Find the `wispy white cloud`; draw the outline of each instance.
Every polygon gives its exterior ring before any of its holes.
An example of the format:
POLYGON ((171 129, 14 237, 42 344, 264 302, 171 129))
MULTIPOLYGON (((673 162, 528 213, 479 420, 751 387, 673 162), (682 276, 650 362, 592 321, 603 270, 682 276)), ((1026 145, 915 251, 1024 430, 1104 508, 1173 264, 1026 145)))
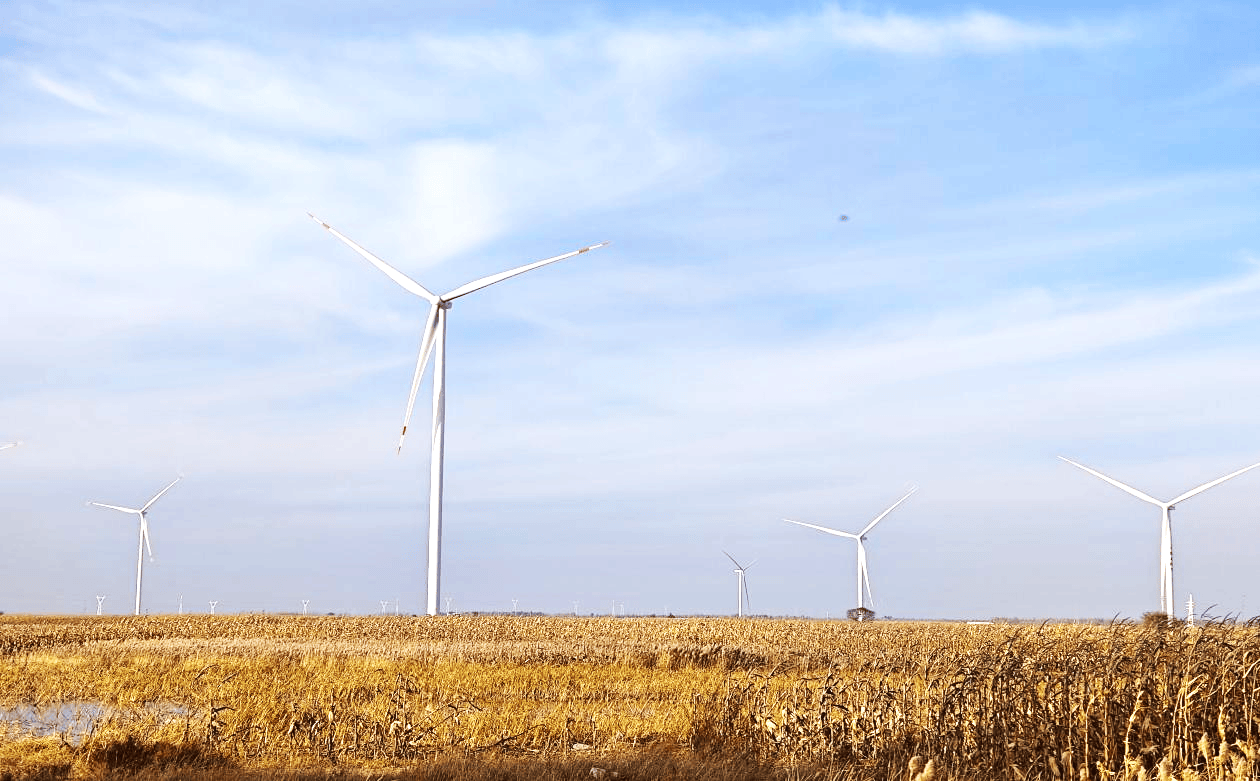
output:
POLYGON ((1094 48, 1131 39, 1136 33, 1129 25, 1122 23, 1091 24, 1078 22, 1060 26, 1029 23, 991 12, 973 11, 961 15, 932 19, 890 12, 877 16, 837 8, 833 6, 825 10, 818 19, 817 29, 836 42, 857 48, 880 50, 896 53, 936 55, 970 51, 983 52, 1003 52, 1033 48, 1094 48))
POLYGON ((78 108, 88 111, 104 113, 105 109, 91 94, 66 85, 45 76, 37 71, 31 71, 30 80, 37 88, 78 108))

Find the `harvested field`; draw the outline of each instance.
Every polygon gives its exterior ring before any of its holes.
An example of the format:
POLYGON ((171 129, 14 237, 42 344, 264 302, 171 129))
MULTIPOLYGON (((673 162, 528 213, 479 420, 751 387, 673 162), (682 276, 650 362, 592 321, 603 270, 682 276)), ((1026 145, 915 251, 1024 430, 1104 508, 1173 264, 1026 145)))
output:
POLYGON ((1044 779, 1255 779, 1260 768, 1260 633, 1248 626, 974 626, 938 623, 651 618, 186 616, 77 618, 0 616, 0 779, 145 777, 266 778, 366 777, 528 778, 623 777, 627 778, 1044 779))

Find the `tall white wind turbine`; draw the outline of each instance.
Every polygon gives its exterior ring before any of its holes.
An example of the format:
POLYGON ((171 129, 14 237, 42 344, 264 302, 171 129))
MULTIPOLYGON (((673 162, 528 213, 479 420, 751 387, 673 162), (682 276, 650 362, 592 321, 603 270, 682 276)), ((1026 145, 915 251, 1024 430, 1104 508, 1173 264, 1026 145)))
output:
POLYGON ((430 304, 404 418, 398 449, 402 448, 418 390, 430 353, 434 353, 433 403, 430 473, 428 561, 427 580, 427 614, 437 616, 440 599, 441 534, 444 455, 445 388, 445 345, 448 313, 454 300, 515 276, 607 245, 603 242, 476 280, 442 295, 436 295, 310 213, 311 218, 409 292, 427 300, 430 304))
POLYGON ((1072 465, 1144 501, 1161 507, 1160 577, 1160 610, 1168 616, 1173 618, 1175 607, 1173 581, 1173 566, 1171 512, 1178 503, 1258 467, 1260 463, 1256 463, 1194 488, 1166 502, 1161 501, 1149 495, 1073 460, 1060 456, 1060 460, 1072 465))
POLYGON ((727 552, 723 551, 724 555, 734 563, 736 567, 734 571, 737 576, 737 613, 738 617, 743 617, 746 605, 750 607, 750 601, 748 598, 748 593, 745 576, 746 570, 755 564, 757 560, 755 560, 746 566, 742 565, 737 561, 727 552))
POLYGON ((139 509, 125 507, 93 502, 87 502, 91 505, 138 515, 140 520, 135 607, 135 615, 140 615, 141 609, 141 595, 144 553, 147 547, 151 560, 152 553, 148 530, 147 513, 156 501, 182 479, 182 474, 155 495, 139 509))
POLYGON ((867 559, 864 543, 867 534, 882 520, 908 498, 918 490, 913 486, 908 492, 880 514, 860 532, 856 534, 808 523, 787 519, 782 519, 787 522, 815 529, 832 535, 854 539, 857 543, 857 605, 859 609, 866 607, 864 596, 864 586, 866 596, 870 597, 870 603, 874 604, 873 595, 870 588, 867 566, 867 559))

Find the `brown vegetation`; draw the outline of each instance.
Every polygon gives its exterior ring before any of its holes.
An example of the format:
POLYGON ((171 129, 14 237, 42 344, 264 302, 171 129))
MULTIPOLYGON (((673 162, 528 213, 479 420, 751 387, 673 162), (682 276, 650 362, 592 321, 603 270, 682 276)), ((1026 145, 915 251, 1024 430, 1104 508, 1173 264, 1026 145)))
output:
POLYGON ((705 619, 591 619, 520 617, 358 618, 253 616, 121 618, 48 618, 4 616, 0 618, 0 717, 0 779, 112 778, 139 772, 149 778, 381 778, 623 778, 1030 779, 1245 779, 1260 773, 1260 634, 1246 626, 1026 626, 705 619))

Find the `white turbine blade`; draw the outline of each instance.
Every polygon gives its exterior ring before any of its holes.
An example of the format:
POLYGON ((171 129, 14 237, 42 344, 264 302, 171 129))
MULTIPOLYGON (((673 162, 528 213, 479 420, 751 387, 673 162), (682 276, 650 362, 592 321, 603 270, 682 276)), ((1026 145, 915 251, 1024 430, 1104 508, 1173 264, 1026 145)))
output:
POLYGON ((750 564, 743 568, 744 569, 746 570, 750 568, 756 564, 759 560, 753 560, 750 564))
POLYGON ((1116 487, 1144 501, 1160 506, 1164 506, 1164 503, 1138 490, 1120 482, 1097 471, 1065 457, 1059 456, 1060 460, 1064 461, 1111 484, 1116 487))
POLYGON ((451 301, 491 285, 537 268, 553 263, 608 245, 610 242, 605 241, 598 244, 532 263, 471 282, 440 297, 445 301, 451 301))
POLYGON ((153 558, 150 541, 146 516, 142 512, 141 517, 141 533, 151 561, 153 558))
POLYGON ((1174 505, 1182 501, 1218 485, 1253 469, 1260 467, 1260 463, 1256 463, 1210 482, 1190 490, 1170 501, 1168 505, 1174 505))
POLYGON ((879 522, 913 494, 917 491, 917 486, 909 490, 906 494, 867 525, 858 536, 863 537, 875 527, 879 522))
POLYGON ((750 600, 747 585, 746 578, 741 578, 741 582, 744 594, 744 610, 745 614, 750 614, 750 600))
POLYGON ((412 415, 418 390, 422 380, 422 376, 434 343, 434 337, 441 311, 440 302, 435 301, 431 309, 423 334, 416 367, 405 412, 403 425, 398 446, 398 453, 402 449, 410 419, 412 415))
POLYGON ((169 484, 159 492, 142 507, 140 511, 142 513, 146 511, 163 495, 182 479, 182 474, 169 484))
POLYGON ((421 285, 390 265, 312 214, 308 212, 310 217, 336 237, 374 265, 403 288, 432 302, 436 302, 438 297, 426 289, 421 285))
POLYGON ((866 553, 863 543, 859 539, 858 546, 858 550, 859 571, 866 589, 866 593, 872 606, 874 605, 873 593, 870 587, 866 553))
POLYGON ((827 533, 853 539, 860 539, 858 535, 808 523, 793 520, 784 518, 783 521, 811 528, 827 533))
POLYGON ((4 450, 16 447, 23 443, 19 441, 17 442, 13 442, 0 445, 0 450, 4 450))
POLYGON ((90 502, 87 504, 91 505, 133 514, 138 514, 142 511, 136 509, 94 502, 90 502))
POLYGON ((747 568, 744 567, 728 553, 723 550, 724 555, 733 562, 738 569, 742 570, 747 568))

